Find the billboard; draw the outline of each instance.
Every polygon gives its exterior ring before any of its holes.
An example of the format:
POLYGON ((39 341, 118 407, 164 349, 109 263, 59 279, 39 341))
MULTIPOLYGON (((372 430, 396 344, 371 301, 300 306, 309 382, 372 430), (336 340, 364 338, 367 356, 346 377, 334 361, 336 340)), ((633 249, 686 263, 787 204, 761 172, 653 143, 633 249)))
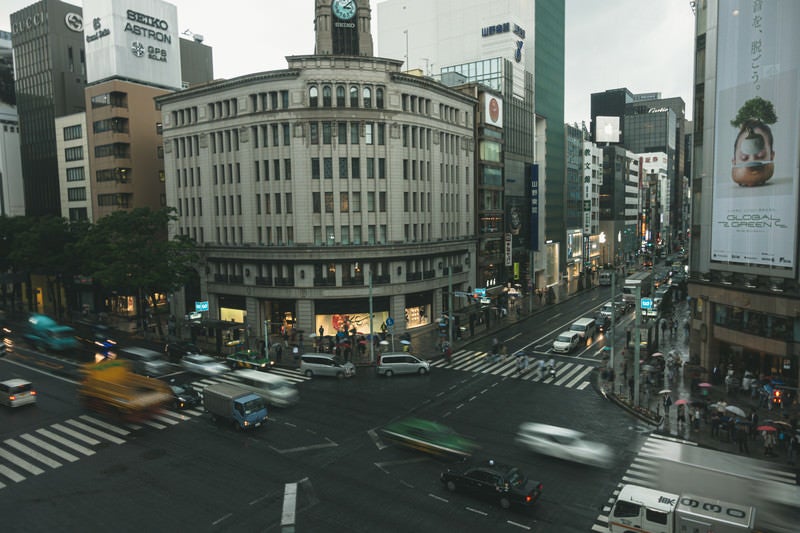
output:
POLYGON ((499 128, 503 127, 503 99, 486 92, 482 93, 483 103, 484 124, 499 128))
POLYGON ((595 142, 599 142, 618 143, 620 138, 620 117, 596 116, 596 123, 597 121, 595 132, 596 137, 595 142))
POLYGON ((711 262, 772 267, 774 276, 793 277, 796 266, 798 187, 798 129, 800 125, 800 82, 800 32, 795 31, 800 18, 800 2, 788 1, 720 0, 718 18, 717 73, 714 151, 713 202, 711 236, 711 262))
POLYGON ((540 211, 539 200, 540 195, 539 188, 539 164, 530 165, 530 173, 529 177, 530 193, 529 199, 530 203, 530 250, 539 251, 539 209, 540 211))
POLYGON ((160 87, 181 89, 181 65, 177 10, 174 5, 158 0, 84 0, 83 7, 87 79, 88 84, 116 77, 121 77, 160 87))

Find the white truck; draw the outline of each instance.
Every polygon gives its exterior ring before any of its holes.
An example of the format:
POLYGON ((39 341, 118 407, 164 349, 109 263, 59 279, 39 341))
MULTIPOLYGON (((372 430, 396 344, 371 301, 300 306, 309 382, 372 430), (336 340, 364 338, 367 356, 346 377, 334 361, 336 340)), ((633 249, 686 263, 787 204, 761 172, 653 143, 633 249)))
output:
POLYGON ((735 504, 715 499, 688 494, 680 495, 633 485, 624 485, 619 494, 609 516, 609 533, 616 533, 741 533, 754 531, 756 509, 751 506, 735 504))
POLYGON ((267 409, 261 397, 241 387, 226 383, 218 383, 206 387, 203 391, 203 405, 206 411, 211 413, 213 421, 221 420, 232 421, 236 429, 244 430, 261 426, 267 418, 267 409))

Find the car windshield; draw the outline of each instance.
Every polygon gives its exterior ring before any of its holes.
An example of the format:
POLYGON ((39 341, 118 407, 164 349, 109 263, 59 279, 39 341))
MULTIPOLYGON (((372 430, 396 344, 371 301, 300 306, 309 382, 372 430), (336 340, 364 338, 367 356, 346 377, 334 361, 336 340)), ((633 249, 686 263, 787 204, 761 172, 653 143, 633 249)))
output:
POLYGON ((245 414, 248 415, 260 410, 263 409, 263 402, 259 399, 252 399, 254 400, 247 401, 244 405, 245 414))
POLYGON ((524 474, 516 468, 512 468, 508 473, 506 477, 507 483, 512 486, 523 486, 526 481, 526 478, 524 474))
POLYGON ((566 335, 560 335, 557 337, 557 341, 561 342, 570 343, 571 341, 571 337, 566 335))

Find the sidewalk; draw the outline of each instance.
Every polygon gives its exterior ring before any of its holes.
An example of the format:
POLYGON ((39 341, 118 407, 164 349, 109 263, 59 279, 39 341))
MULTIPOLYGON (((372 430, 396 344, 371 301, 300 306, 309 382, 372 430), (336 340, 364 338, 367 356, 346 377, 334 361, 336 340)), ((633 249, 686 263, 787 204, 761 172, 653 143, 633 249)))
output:
MULTIPOLYGON (((665 386, 661 384, 650 386, 640 382, 640 406, 634 406, 630 400, 628 386, 623 374, 622 357, 616 357, 614 368, 617 383, 613 386, 603 380, 602 372, 598 371, 596 377, 598 391, 610 400, 639 418, 655 427, 655 433, 692 442, 704 447, 726 452, 744 455, 788 465, 787 442, 789 431, 787 427, 784 440, 778 439, 772 455, 765 455, 764 441, 760 431, 749 431, 746 439, 738 439, 737 429, 747 430, 750 426, 747 421, 752 411, 756 411, 759 426, 780 422, 774 427, 788 426, 792 418, 798 419, 797 406, 771 410, 759 405, 758 397, 753 398, 749 393, 726 393, 725 384, 702 388, 696 387, 707 375, 701 369, 685 364, 675 372, 673 381, 665 386), (745 413, 744 417, 731 416, 727 426, 722 424, 712 435, 712 414, 720 402, 726 402, 721 408, 734 406, 740 408, 745 413), (669 391, 672 402, 665 415, 664 398, 668 394, 658 394, 665 389, 669 391), (679 408, 674 402, 683 401, 685 420, 679 424, 678 415, 679 408), (692 427, 690 412, 694 413, 695 409, 699 409, 701 419, 692 427)), ((685 361, 688 357, 688 339, 682 325, 688 317, 688 306, 685 301, 675 304, 675 315, 679 323, 678 333, 673 337, 668 333, 658 349, 666 356, 673 350, 683 355, 685 361)), ((628 369, 633 367, 628 360, 628 369)), ((781 433, 776 431, 776 437, 781 433)))

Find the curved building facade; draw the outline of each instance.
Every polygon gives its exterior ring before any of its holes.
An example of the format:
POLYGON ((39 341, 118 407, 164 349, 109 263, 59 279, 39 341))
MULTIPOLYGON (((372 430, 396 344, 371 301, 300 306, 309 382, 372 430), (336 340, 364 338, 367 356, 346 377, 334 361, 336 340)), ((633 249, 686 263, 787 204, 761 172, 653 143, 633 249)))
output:
POLYGON ((240 323, 251 340, 292 326, 309 334, 323 327, 326 334, 354 327, 360 333, 378 332, 387 325, 396 333, 434 323, 443 311, 460 307, 466 300, 452 297, 452 292, 469 290, 475 283, 470 265, 475 259, 474 196, 474 115, 478 101, 429 79, 400 72, 402 61, 358 56, 313 55, 288 57, 288 69, 242 76, 156 98, 162 112, 167 202, 179 211, 171 232, 196 239, 205 261, 196 293, 172 300, 176 313, 192 313, 194 300, 209 302, 208 318, 240 323))

